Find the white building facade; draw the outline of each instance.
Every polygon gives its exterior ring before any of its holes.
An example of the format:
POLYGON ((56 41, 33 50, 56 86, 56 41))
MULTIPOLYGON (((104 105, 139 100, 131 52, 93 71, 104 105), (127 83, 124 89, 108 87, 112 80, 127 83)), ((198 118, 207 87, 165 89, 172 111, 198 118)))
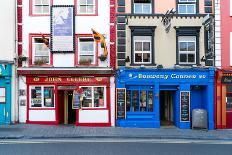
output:
POLYGON ((18 18, 22 20, 22 24, 19 23, 20 27, 18 31, 22 36, 21 44, 18 44, 18 54, 22 56, 20 64, 18 68, 19 80, 19 123, 42 124, 74 124, 78 126, 115 126, 115 78, 114 74, 115 66, 115 0, 23 0, 19 0, 18 7, 22 8, 18 18), (92 29, 103 35, 105 40, 105 46, 100 42, 94 39, 92 29), (103 46, 108 50, 105 52, 103 46))

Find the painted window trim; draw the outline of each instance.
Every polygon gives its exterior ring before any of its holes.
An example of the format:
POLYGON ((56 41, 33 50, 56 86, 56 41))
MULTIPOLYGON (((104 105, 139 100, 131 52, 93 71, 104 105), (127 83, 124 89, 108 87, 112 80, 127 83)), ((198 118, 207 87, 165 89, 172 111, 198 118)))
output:
POLYGON ((180 14, 196 14, 196 4, 178 4, 178 12, 179 12, 179 7, 182 6, 186 6, 186 13, 179 13, 180 14), (194 6, 194 13, 188 13, 187 10, 187 6, 192 6, 190 5, 194 6))
POLYGON ((7 92, 5 91, 7 91, 6 87, 0 87, 0 89, 4 89, 5 93, 5 96, 1 96, 1 97, 5 97, 5 102, 0 102, 0 104, 6 104, 7 102, 7 92))
POLYGON ((200 41, 199 43, 200 37, 200 31, 201 27, 199 26, 195 27, 174 27, 176 30, 176 65, 181 65, 185 66, 192 65, 200 65, 200 41), (194 64, 180 64, 179 61, 179 36, 195 36, 196 38, 196 63, 194 64))
POLYGON ((178 51, 179 55, 179 64, 182 65, 192 65, 196 64, 196 36, 185 36, 188 37, 194 37, 194 41, 191 41, 187 39, 184 41, 179 41, 179 38, 184 36, 179 36, 178 39, 178 45, 180 48, 180 43, 183 42, 194 42, 195 44, 195 51, 190 51, 192 52, 188 51, 179 51, 181 50, 178 51), (180 62, 180 54, 194 54, 195 55, 195 59, 193 63, 189 62, 183 63, 184 62, 180 62))
MULTIPOLYGON (((33 49, 33 38, 38 38, 42 37, 42 34, 29 34, 29 58, 28 63, 30 67, 33 66, 38 66, 38 65, 33 64, 33 52, 34 54, 33 49)), ((46 67, 46 66, 49 67, 53 66, 53 55, 50 49, 50 56, 49 54, 50 61, 49 59, 50 64, 46 64, 40 65, 39 66, 46 67)), ((44 37, 49 38, 49 42, 50 40, 50 34, 44 34, 44 37)))
POLYGON ((190 1, 191 2, 186 1, 184 2, 180 2, 180 0, 176 0, 176 12, 177 14, 186 15, 191 15, 188 13, 179 13, 179 5, 182 4, 195 4, 195 13, 192 14, 199 14, 199 0, 195 0, 194 2, 190 1))
POLYGON ((131 55, 130 53, 131 58, 131 62, 130 66, 138 66, 142 65, 151 66, 155 66, 155 39, 154 41, 155 37, 155 30, 156 26, 129 26, 129 27, 131 30, 131 55), (148 64, 144 63, 134 63, 134 36, 151 36, 151 63, 148 64))
POLYGON ((91 87, 92 99, 92 107, 82 107, 83 110, 99 110, 97 109, 101 110, 104 109, 108 109, 107 106, 107 87, 104 85, 90 86, 92 85, 82 85, 78 87, 80 88, 87 87, 91 87), (100 87, 104 88, 104 106, 102 107, 94 107, 94 88, 97 88, 95 87, 100 87))
POLYGON ((93 38, 92 34, 78 34, 74 37, 76 37, 76 46, 75 50, 76 49, 74 61, 76 62, 74 62, 75 66, 98 66, 98 46, 96 42, 94 40, 95 47, 94 45, 95 53, 94 51, 95 56, 94 54, 95 63, 93 64, 87 65, 83 65, 79 64, 79 60, 78 62, 79 56, 79 38, 93 38))
POLYGON ((29 0, 29 16, 50 16, 51 7, 53 4, 53 0, 49 0, 50 2, 49 9, 49 13, 45 14, 37 14, 33 13, 33 1, 35 0, 29 0))
MULTIPOLYGON (((134 4, 134 0, 131 0, 131 11, 132 9, 131 13, 134 14, 140 14, 145 15, 147 14, 139 13, 135 13, 134 9, 135 11, 134 4)), ((151 12, 148 14, 154 14, 155 10, 154 11, 155 6, 154 8, 154 2, 155 4, 154 0, 151 0, 151 12)))
POLYGON ((151 40, 147 41, 149 40, 142 40, 142 39, 140 40, 136 40, 136 42, 133 38, 134 43, 133 41, 134 46, 132 47, 134 47, 133 52, 134 50, 134 56, 133 63, 136 64, 140 64, 138 65, 145 64, 151 64, 152 62, 151 58, 152 60, 152 54, 153 56, 152 51, 152 37, 151 40), (135 51, 135 43, 138 42, 149 42, 150 44, 150 51, 148 52, 146 51, 145 53, 142 49, 142 51, 135 51), (150 53, 150 61, 148 62, 135 62, 135 54, 138 53, 142 53, 142 54, 146 53, 150 53))
POLYGON ((75 8, 75 12, 76 16, 98 16, 98 0, 94 0, 95 2, 95 12, 93 13, 78 13, 78 1, 80 0, 75 0, 74 2, 75 8))
POLYGON ((30 85, 29 88, 29 103, 28 101, 29 105, 29 110, 55 110, 56 108, 56 99, 55 86, 53 85, 30 85), (32 107, 31 104, 31 91, 32 87, 40 87, 42 92, 42 97, 41 95, 42 101, 43 101, 44 97, 43 93, 44 91, 44 87, 53 87, 54 91, 54 106, 52 107, 46 107, 44 106, 44 102, 43 102, 42 103, 42 107, 32 107))

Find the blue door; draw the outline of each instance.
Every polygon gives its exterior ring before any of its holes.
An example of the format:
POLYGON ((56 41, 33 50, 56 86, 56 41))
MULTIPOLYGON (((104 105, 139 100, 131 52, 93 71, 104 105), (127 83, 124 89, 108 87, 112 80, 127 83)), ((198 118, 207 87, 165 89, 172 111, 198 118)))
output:
POLYGON ((5 108, 5 104, 0 104, 0 124, 5 124, 6 120, 6 113, 5 108))

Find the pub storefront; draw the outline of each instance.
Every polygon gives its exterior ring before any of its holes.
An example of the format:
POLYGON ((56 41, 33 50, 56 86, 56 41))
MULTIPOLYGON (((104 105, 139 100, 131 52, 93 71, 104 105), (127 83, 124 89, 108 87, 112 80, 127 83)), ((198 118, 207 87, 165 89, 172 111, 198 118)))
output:
POLYGON ((218 69, 216 73, 216 77, 215 94, 215 117, 216 115, 215 122, 215 127, 219 129, 232 128, 232 70, 228 69, 218 69))
POLYGON ((208 121, 208 129, 214 129, 214 106, 213 108, 214 100, 214 68, 190 69, 147 69, 143 68, 137 69, 122 68, 117 69, 116 78, 116 125, 123 127, 141 127, 158 128, 162 126, 168 126, 173 125, 179 128, 188 129, 192 127, 192 109, 203 109, 207 111, 208 121))
MULTIPOLYGON (((114 84, 114 77, 109 74, 100 75, 95 75, 85 74, 85 76, 78 74, 75 75, 71 73, 77 73, 77 71, 69 71, 69 74, 54 74, 53 75, 54 71, 50 71, 50 75, 46 74, 34 75, 32 70, 31 73, 20 70, 18 74, 24 75, 26 80, 25 82, 26 86, 25 88, 26 94, 26 105, 20 104, 21 108, 26 107, 25 113, 21 112, 21 115, 25 115, 26 119, 26 123, 33 124, 74 124, 78 126, 112 126, 114 123, 114 119, 111 115, 111 109, 114 105, 114 100, 113 100, 115 87, 114 84), (26 74, 29 73, 30 75, 26 74)), ((22 90, 23 86, 20 87, 22 90)), ((90 73, 92 71, 87 71, 90 73)))

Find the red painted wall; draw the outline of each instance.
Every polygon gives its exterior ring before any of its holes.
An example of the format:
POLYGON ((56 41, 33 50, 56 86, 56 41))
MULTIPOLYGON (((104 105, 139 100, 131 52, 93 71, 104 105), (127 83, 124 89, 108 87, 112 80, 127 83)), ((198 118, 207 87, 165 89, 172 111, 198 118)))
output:
POLYGON ((230 0, 221 0, 221 55, 222 55, 221 59, 222 67, 229 67, 230 65, 230 32, 232 32, 232 17, 230 15, 230 0))

